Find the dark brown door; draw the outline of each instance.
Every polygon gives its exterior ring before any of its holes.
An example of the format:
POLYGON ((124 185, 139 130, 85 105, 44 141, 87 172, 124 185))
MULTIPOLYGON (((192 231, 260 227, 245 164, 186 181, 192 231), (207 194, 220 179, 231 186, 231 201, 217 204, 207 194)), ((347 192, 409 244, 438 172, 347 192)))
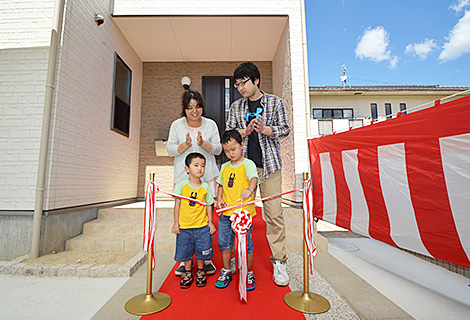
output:
MULTIPOLYGON (((238 91, 233 86, 234 82, 233 77, 227 76, 202 76, 202 94, 205 101, 205 110, 206 114, 205 117, 212 119, 217 123, 220 135, 224 132, 230 106, 232 102, 242 97, 238 91)), ((228 160, 222 152, 221 156, 216 157, 218 165, 220 165, 228 160)))

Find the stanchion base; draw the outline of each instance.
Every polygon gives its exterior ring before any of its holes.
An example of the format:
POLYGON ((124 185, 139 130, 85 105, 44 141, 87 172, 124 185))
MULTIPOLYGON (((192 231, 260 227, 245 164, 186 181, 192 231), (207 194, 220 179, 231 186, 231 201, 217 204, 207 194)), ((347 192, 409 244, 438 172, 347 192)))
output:
POLYGON ((330 304, 328 300, 321 296, 317 294, 313 293, 305 293, 302 291, 296 291, 288 293, 284 296, 284 300, 287 305, 293 309, 304 313, 313 314, 317 314, 327 312, 330 308, 330 304))
POLYGON ((134 297, 128 301, 125 305, 125 310, 132 314, 140 315, 144 315, 156 313, 161 311, 167 308, 172 302, 172 298, 167 294, 157 292, 159 293, 146 294, 142 294, 134 297))

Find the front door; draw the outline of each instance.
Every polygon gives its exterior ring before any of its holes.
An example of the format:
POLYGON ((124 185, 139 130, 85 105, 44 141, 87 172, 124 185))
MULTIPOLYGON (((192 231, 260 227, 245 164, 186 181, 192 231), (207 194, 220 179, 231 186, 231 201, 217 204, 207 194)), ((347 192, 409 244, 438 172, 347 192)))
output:
MULTIPOLYGON (((238 90, 234 88, 234 81, 233 76, 202 76, 202 93, 205 103, 205 117, 209 118, 215 121, 217 124, 220 135, 225 131, 225 126, 228 116, 231 103, 236 100, 242 97, 238 90)), ((223 153, 215 158, 219 166, 228 160, 223 153)))

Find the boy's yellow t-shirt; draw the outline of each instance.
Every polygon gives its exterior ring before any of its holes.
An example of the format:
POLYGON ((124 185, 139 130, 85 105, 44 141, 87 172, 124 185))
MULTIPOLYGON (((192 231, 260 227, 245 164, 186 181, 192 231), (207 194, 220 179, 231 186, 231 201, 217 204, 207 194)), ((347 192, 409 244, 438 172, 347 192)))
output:
MULTIPOLYGON (((200 228, 208 225, 208 220, 206 206, 184 199, 181 199, 181 203, 179 215, 179 224, 181 229, 200 228)), ((190 185, 188 178, 180 183, 175 188, 174 193, 180 195, 198 200, 206 203, 208 206, 214 203, 212 192, 208 184, 204 182, 197 188, 190 185)))
MULTIPOLYGON (((219 176, 216 182, 223 186, 223 201, 229 206, 240 204, 242 202, 238 201, 241 197, 241 191, 248 188, 250 181, 253 177, 257 178, 259 185, 259 180, 255 163, 251 160, 246 158, 238 166, 233 166, 230 161, 222 165, 219 176)), ((256 213, 254 204, 242 207, 249 212, 251 216, 255 216, 256 213)), ((230 216, 233 214, 236 209, 231 209, 223 212, 223 215, 230 216)), ((254 200, 254 193, 244 202, 248 202, 254 200)))

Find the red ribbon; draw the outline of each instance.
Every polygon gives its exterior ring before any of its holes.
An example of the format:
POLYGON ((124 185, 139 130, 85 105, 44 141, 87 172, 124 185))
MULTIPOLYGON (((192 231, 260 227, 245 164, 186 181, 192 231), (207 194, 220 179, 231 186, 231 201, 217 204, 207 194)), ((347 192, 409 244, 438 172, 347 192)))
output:
MULTIPOLYGON (((267 200, 281 196, 295 192, 302 192, 302 190, 292 190, 283 193, 269 196, 264 198, 258 199, 253 200, 248 202, 242 203, 238 205, 234 205, 229 207, 225 207, 220 209, 215 209, 215 212, 220 216, 222 212, 232 209, 233 209, 248 205, 261 201, 263 201, 267 200)), ((240 198, 239 201, 241 200, 240 198)))
POLYGON ((157 192, 161 192, 168 195, 178 198, 188 200, 197 203, 201 205, 206 206, 206 203, 196 199, 191 198, 176 194, 169 192, 163 191, 158 188, 157 187, 157 192))

